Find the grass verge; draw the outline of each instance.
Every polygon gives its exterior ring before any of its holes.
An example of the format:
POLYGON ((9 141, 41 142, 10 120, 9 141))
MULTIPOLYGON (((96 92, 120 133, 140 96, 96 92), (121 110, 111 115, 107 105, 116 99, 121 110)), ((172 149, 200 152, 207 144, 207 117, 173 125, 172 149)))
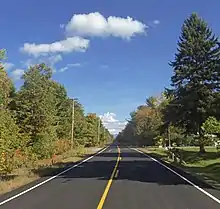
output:
POLYGON ((96 148, 93 147, 89 148, 78 148, 71 151, 69 151, 61 155, 56 156, 52 164, 52 160, 50 159, 41 160, 37 161, 34 167, 16 169, 14 172, 9 175, 5 176, 2 176, 0 182, 0 195, 6 193, 31 182, 38 179, 43 176, 46 176, 52 174, 56 169, 63 168, 69 164, 80 160, 84 158, 88 155, 96 153, 100 148, 96 148))
POLYGON ((180 149, 182 153, 183 159, 185 163, 179 164, 180 163, 175 163, 171 160, 173 159, 168 158, 168 151, 162 148, 141 148, 139 149, 153 156, 161 159, 181 169, 182 169, 188 173, 190 173, 194 176, 195 176, 199 179, 204 181, 209 184, 218 189, 220 189, 220 155, 215 148, 211 147, 206 147, 206 153, 201 155, 200 153, 199 155, 199 148, 197 147, 182 147, 178 149, 180 149))

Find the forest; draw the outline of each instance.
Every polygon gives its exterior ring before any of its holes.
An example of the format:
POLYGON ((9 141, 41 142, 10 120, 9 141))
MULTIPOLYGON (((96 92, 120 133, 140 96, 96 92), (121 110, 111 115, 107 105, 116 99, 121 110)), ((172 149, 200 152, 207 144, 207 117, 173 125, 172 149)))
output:
POLYGON ((45 159, 49 159, 53 156, 62 154, 71 149, 75 149, 79 147, 91 147, 102 146, 112 141, 113 137, 104 126, 98 115, 91 113, 85 114, 82 104, 75 98, 69 98, 65 87, 52 79, 52 75, 53 69, 42 63, 29 67, 25 72, 23 76, 23 85, 18 89, 14 86, 13 82, 9 77, 3 65, 6 58, 6 50, 0 50, 0 174, 6 174, 10 173, 15 169, 27 166, 39 160, 45 159))

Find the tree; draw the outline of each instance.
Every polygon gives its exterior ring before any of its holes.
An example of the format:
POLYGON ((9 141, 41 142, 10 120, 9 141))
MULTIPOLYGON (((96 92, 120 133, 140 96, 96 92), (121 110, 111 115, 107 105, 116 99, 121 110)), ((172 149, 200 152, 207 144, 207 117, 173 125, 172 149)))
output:
MULTIPOLYGON (((8 76, 8 75, 3 66, 1 62, 0 61, 0 108, 7 108, 12 100, 12 96, 14 96, 15 89, 11 80, 8 76)), ((1 52, 0 56, 3 59, 4 54, 1 52)), ((0 60, 1 61, 1 58, 0 60)))
MULTIPOLYGON (((213 35, 212 31, 208 26, 206 22, 197 15, 194 12, 189 18, 184 21, 180 38, 178 45, 178 53, 175 54, 175 60, 169 64, 173 67, 174 75, 171 79, 173 88, 173 94, 174 98, 171 104, 178 105, 178 108, 172 108, 171 112, 175 115, 177 125, 178 124, 185 128, 189 132, 195 134, 201 134, 201 126, 210 114, 215 98, 214 92, 219 88, 219 70, 220 50, 218 42, 218 38, 213 35)), ((204 144, 200 142, 200 152, 205 152, 204 144)))
POLYGON ((90 113, 86 116, 87 130, 87 137, 86 146, 93 146, 99 143, 98 140, 98 128, 99 120, 100 120, 95 113, 90 113))
POLYGON ((143 145, 155 145, 157 142, 156 138, 159 134, 159 128, 161 124, 161 115, 159 106, 161 102, 159 98, 155 97, 151 96, 153 97, 149 97, 146 101, 146 103, 148 104, 139 106, 136 111, 130 113, 131 118, 127 124, 125 128, 119 135, 116 140, 120 140, 123 143, 127 143, 143 145))
POLYGON ((204 135, 217 135, 218 138, 220 135, 220 121, 219 121, 214 117, 210 116, 212 117, 208 117, 208 119, 203 123, 201 128, 203 131, 204 135))
MULTIPOLYGON (((1 62, 0 63, 0 174, 2 173, 9 172, 13 169, 14 163, 14 158, 15 150, 21 147, 22 144, 20 136, 18 127, 16 124, 11 112, 8 108, 11 101, 14 90, 14 88, 12 82, 8 76, 1 62)), ((5 51, 0 50, 0 62, 4 57, 5 51)))
POLYGON ((116 140, 122 144, 137 145, 138 143, 136 132, 136 122, 135 120, 136 112, 134 111, 130 113, 130 120, 128 120, 128 122, 123 130, 117 135, 116 140))
MULTIPOLYGON (((37 159, 51 158, 55 154, 61 154, 70 149, 71 147, 72 121, 73 100, 68 97, 65 87, 52 79, 52 69, 43 63, 32 66, 23 74, 24 83, 17 92, 11 80, 8 76, 1 62, 5 57, 5 50, 0 50, 0 174, 6 174, 10 172, 14 169, 24 165, 32 163, 37 159)), ((112 136, 109 132, 103 125, 98 117, 94 114, 90 114, 85 118, 83 105, 76 99, 74 99, 74 140, 73 144, 76 146, 93 146, 102 145, 113 140, 112 136), (98 124, 100 125, 99 140, 98 139, 98 124)))
POLYGON ((44 157, 53 155, 53 141, 56 137, 56 130, 54 124, 56 112, 56 99, 54 95, 54 87, 50 80, 52 74, 52 70, 44 64, 40 64, 29 68, 25 73, 23 77, 24 83, 20 90, 17 94, 16 99, 16 109, 17 123, 23 132, 30 136, 30 140, 27 146, 32 146, 35 153, 37 153, 39 157, 44 157))
POLYGON ((6 55, 6 50, 4 49, 0 49, 0 60, 4 60, 6 55))
POLYGON ((146 99, 146 104, 148 107, 155 108, 158 106, 158 99, 156 97, 150 96, 150 97, 146 99))
POLYGON ((75 109, 75 117, 74 134, 74 140, 75 140, 77 144, 81 145, 85 145, 86 144, 88 139, 86 138, 88 131, 87 127, 87 123, 86 118, 84 114, 84 110, 82 105, 76 98, 74 103, 75 109))
POLYGON ((71 139, 71 133, 72 113, 72 101, 68 98, 66 90, 64 86, 54 81, 50 81, 53 86, 54 90, 55 104, 55 108, 56 112, 54 124, 56 127, 56 134, 58 139, 62 139, 69 140, 71 139))
POLYGON ((11 111, 5 110, 1 110, 0 113, 0 174, 3 173, 11 172, 14 167, 16 166, 15 161, 15 151, 18 149, 22 149, 23 147, 24 139, 26 138, 21 139, 21 135, 19 133, 19 129, 15 122, 15 121, 10 112, 11 111))

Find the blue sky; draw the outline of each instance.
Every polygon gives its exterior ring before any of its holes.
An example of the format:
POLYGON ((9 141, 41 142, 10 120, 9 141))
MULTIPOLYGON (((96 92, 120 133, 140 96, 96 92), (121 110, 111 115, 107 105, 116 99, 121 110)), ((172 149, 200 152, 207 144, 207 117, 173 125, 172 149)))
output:
POLYGON ((219 18, 220 0, 209 1, 193 0, 178 1, 174 0, 165 1, 161 0, 129 0, 104 0, 82 0, 78 1, 68 0, 57 1, 47 0, 21 0, 15 5, 15 0, 8 0, 1 3, 0 23, 1 31, 0 47, 7 49, 7 60, 5 65, 10 75, 15 81, 17 88, 22 82, 19 78, 28 65, 44 61, 53 67, 55 72, 53 78, 67 87, 69 97, 77 97, 84 106, 86 112, 94 112, 103 115, 107 125, 111 123, 111 129, 118 127, 118 123, 129 117, 129 113, 145 101, 146 97, 152 95, 160 93, 164 87, 169 85, 172 71, 167 62, 173 59, 182 23, 192 12, 196 12, 204 18, 212 28, 216 35, 220 35, 219 18), (128 16, 134 19, 129 20, 128 16), (109 112, 112 114, 104 114, 109 112))

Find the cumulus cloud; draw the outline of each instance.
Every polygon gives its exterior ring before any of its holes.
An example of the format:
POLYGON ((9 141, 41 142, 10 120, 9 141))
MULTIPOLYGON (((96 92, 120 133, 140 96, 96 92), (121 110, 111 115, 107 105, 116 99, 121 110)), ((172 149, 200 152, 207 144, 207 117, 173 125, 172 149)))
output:
POLYGON ((11 72, 11 76, 14 81, 19 80, 24 73, 24 70, 22 69, 17 69, 11 72))
POLYGON ((76 35, 85 36, 110 36, 119 37, 125 39, 129 39, 134 36, 138 34, 143 34, 146 32, 147 26, 143 23, 130 17, 129 16, 125 18, 113 16, 108 16, 110 17, 106 18, 101 14, 98 12, 93 12, 95 13, 83 14, 75 14, 67 24, 65 27, 66 32, 68 36, 76 35))
POLYGON ((64 40, 54 42, 50 44, 42 44, 28 43, 24 43, 23 47, 20 48, 21 51, 30 55, 37 57, 41 55, 47 55, 51 53, 69 53, 75 51, 83 52, 86 51, 89 46, 89 40, 76 36, 74 37, 70 37, 64 40))
POLYGON ((13 68, 14 66, 14 64, 12 63, 6 62, 2 64, 4 65, 3 66, 5 70, 9 70, 13 68))
POLYGON ((108 112, 101 115, 100 114, 100 118, 104 126, 108 129, 110 133, 115 135, 119 133, 120 131, 124 129, 124 128, 127 123, 128 122, 124 121, 123 122, 118 120, 117 118, 116 120, 116 115, 117 114, 108 112))

